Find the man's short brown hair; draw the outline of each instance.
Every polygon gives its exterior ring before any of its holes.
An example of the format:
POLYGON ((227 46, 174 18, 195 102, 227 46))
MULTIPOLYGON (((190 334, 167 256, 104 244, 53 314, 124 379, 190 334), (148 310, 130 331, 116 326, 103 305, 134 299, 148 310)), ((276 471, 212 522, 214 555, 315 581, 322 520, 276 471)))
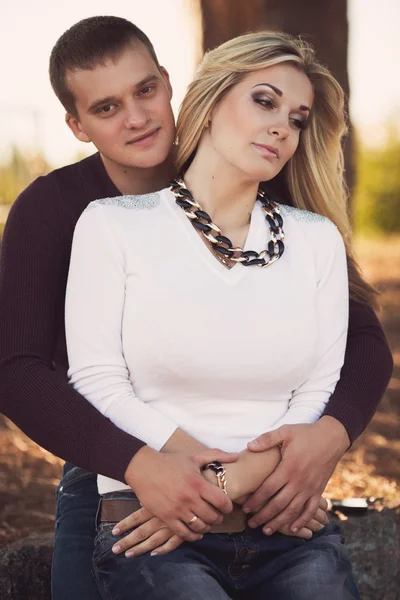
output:
POLYGON ((56 95, 66 110, 77 117, 76 100, 73 93, 68 87, 66 79, 67 71, 90 70, 99 64, 103 64, 107 58, 115 59, 127 48, 138 41, 143 42, 158 68, 159 63, 153 46, 146 34, 132 23, 125 19, 111 16, 96 16, 81 20, 65 32, 57 41, 51 53, 49 67, 50 82, 56 95))

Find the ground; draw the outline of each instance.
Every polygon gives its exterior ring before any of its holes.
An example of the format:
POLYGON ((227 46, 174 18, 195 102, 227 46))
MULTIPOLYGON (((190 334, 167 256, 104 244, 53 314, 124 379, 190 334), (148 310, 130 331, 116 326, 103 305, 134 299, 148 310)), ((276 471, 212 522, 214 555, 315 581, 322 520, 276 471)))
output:
MULTIPOLYGON (((340 462, 329 484, 326 496, 333 498, 356 497, 383 498, 385 505, 391 507, 400 506, 400 441, 398 433, 400 429, 400 237, 387 240, 357 240, 357 256, 365 274, 381 291, 381 318, 395 359, 395 372, 387 391, 374 418, 364 433, 340 462)), ((31 533, 52 531, 54 524, 55 491, 61 471, 62 461, 44 450, 31 441, 6 419, 0 417, 0 546, 4 546, 31 533)))

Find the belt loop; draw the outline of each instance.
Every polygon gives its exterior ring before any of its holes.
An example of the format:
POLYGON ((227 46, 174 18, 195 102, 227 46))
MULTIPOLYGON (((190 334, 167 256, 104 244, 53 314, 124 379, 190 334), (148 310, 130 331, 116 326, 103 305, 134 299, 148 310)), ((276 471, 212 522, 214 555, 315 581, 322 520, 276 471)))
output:
POLYGON ((101 517, 101 511, 103 498, 101 496, 100 498, 97 509, 95 520, 95 525, 96 531, 98 530, 101 517))

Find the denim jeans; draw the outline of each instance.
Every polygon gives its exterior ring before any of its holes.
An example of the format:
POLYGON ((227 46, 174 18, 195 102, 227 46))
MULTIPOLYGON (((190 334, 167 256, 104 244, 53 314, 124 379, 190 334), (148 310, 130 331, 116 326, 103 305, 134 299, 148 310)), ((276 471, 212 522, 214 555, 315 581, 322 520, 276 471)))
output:
MULTIPOLYGON (((261 528, 254 530, 247 528, 244 532, 231 534, 206 534, 199 542, 182 544, 178 549, 167 555, 155 556, 146 555, 128 559, 123 555, 114 555, 110 548, 119 538, 110 533, 115 523, 102 523, 98 525, 93 558, 94 571, 103 600, 132 600, 136 599, 157 600, 315 600, 359 600, 358 594, 339 527, 335 524, 329 524, 309 541, 277 534, 268 537, 263 534, 261 528)), ((127 493, 115 493, 106 495, 113 498, 127 497, 127 493)))
POLYGON ((65 463, 62 478, 57 489, 56 504, 55 545, 52 566, 52 600, 101 600, 101 596, 98 590, 92 571, 92 558, 96 533, 95 526, 99 497, 97 490, 97 476, 71 464, 65 463))

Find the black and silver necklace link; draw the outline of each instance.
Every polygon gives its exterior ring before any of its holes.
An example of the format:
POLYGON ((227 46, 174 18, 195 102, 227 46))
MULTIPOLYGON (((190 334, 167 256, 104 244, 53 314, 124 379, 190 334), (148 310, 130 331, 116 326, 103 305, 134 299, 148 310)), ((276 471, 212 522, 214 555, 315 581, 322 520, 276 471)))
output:
POLYGON ((230 239, 223 235, 219 227, 212 222, 211 218, 192 197, 182 178, 178 178, 172 182, 170 190, 175 196, 176 203, 180 206, 192 223, 210 243, 212 249, 224 264, 228 265, 228 261, 241 263, 245 266, 253 266, 266 267, 270 266, 280 258, 284 251, 284 241, 283 220, 277 205, 266 198, 262 190, 258 190, 257 199, 262 203, 262 210, 266 213, 265 217, 269 225, 271 239, 268 244, 267 248, 259 252, 251 250, 244 251, 241 247, 234 247, 230 239))

